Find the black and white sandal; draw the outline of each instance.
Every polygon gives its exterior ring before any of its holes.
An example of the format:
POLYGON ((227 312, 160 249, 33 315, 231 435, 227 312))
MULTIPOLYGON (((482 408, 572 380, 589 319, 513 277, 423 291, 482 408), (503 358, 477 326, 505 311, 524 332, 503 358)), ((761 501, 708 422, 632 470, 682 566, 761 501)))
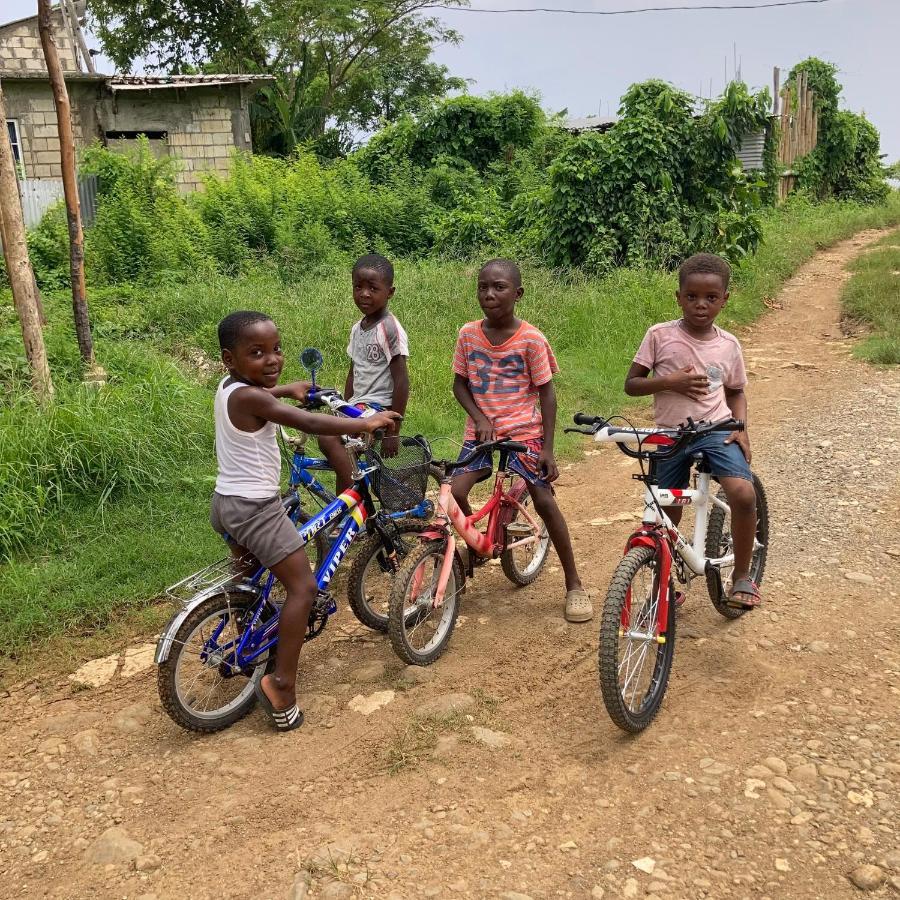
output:
POLYGON ((277 730, 281 732, 291 731, 303 725, 304 715, 295 703, 283 710, 276 710, 262 688, 262 680, 255 685, 256 696, 265 711, 274 723, 277 730))

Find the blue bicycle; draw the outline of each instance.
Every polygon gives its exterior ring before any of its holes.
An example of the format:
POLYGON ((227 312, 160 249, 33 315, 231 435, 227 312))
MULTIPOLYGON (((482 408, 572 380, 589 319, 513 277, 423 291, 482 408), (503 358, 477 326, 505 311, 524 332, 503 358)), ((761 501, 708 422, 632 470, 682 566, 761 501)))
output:
MULTIPOLYGON (((169 588, 166 593, 183 604, 164 630, 157 645, 158 689, 163 708, 178 725, 197 732, 213 732, 226 728, 246 715, 256 703, 255 686, 274 662, 280 607, 274 574, 261 567, 248 578, 237 577, 230 555, 169 588)), ((357 536, 365 529, 372 535, 365 544, 376 546, 368 560, 391 574, 399 562, 405 520, 391 518, 395 511, 414 509, 423 504, 432 455, 426 441, 420 437, 402 437, 396 454, 385 460, 374 444, 361 439, 347 439, 346 447, 354 466, 354 486, 309 519, 303 508, 295 485, 283 501, 306 546, 337 523, 343 523, 316 570, 318 594, 309 617, 307 641, 318 636, 337 607, 327 588, 357 536), (375 506, 375 497, 381 501, 381 510, 375 506)), ((346 415, 359 415, 361 411, 346 404, 336 391, 312 389, 311 402, 346 415)), ((321 364, 321 354, 304 351, 304 364, 313 371, 321 364)), ((362 579, 363 607, 377 613, 362 579)), ((415 522, 416 534, 425 523, 415 522)), ((364 575, 369 565, 358 569, 364 575)), ((360 567, 360 556, 353 565, 360 567)))

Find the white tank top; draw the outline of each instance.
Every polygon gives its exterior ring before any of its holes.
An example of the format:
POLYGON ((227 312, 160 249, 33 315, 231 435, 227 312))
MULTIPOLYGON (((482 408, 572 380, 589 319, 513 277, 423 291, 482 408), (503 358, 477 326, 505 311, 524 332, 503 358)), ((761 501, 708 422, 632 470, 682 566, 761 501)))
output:
POLYGON ((280 489, 281 457, 277 441, 275 423, 269 422, 255 432, 242 431, 235 427, 228 414, 228 399, 234 391, 248 386, 240 382, 234 382, 226 387, 227 378, 220 381, 214 401, 215 421, 215 436, 218 471, 215 489, 220 495, 244 497, 250 499, 264 499, 277 496, 280 489))

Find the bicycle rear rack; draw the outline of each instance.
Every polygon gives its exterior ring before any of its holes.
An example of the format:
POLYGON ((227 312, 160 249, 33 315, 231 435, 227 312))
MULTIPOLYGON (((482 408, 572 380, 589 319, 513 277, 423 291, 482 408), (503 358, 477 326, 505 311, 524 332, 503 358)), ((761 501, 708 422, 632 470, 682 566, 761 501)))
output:
POLYGON ((238 580, 239 562, 229 555, 194 573, 182 580, 166 588, 164 592, 167 597, 184 605, 200 592, 215 590, 238 580))

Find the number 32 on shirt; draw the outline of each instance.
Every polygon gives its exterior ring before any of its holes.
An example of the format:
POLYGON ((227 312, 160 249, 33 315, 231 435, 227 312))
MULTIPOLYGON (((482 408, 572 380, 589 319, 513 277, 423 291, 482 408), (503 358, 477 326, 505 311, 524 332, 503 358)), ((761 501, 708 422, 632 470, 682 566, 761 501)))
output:
POLYGON ((472 374, 469 381, 471 393, 481 395, 491 391, 496 394, 511 394, 519 392, 522 386, 521 379, 525 372, 525 359, 518 353, 513 353, 499 359, 496 363, 496 371, 494 360, 488 355, 479 351, 471 351, 468 356, 468 361, 472 367, 472 374))

